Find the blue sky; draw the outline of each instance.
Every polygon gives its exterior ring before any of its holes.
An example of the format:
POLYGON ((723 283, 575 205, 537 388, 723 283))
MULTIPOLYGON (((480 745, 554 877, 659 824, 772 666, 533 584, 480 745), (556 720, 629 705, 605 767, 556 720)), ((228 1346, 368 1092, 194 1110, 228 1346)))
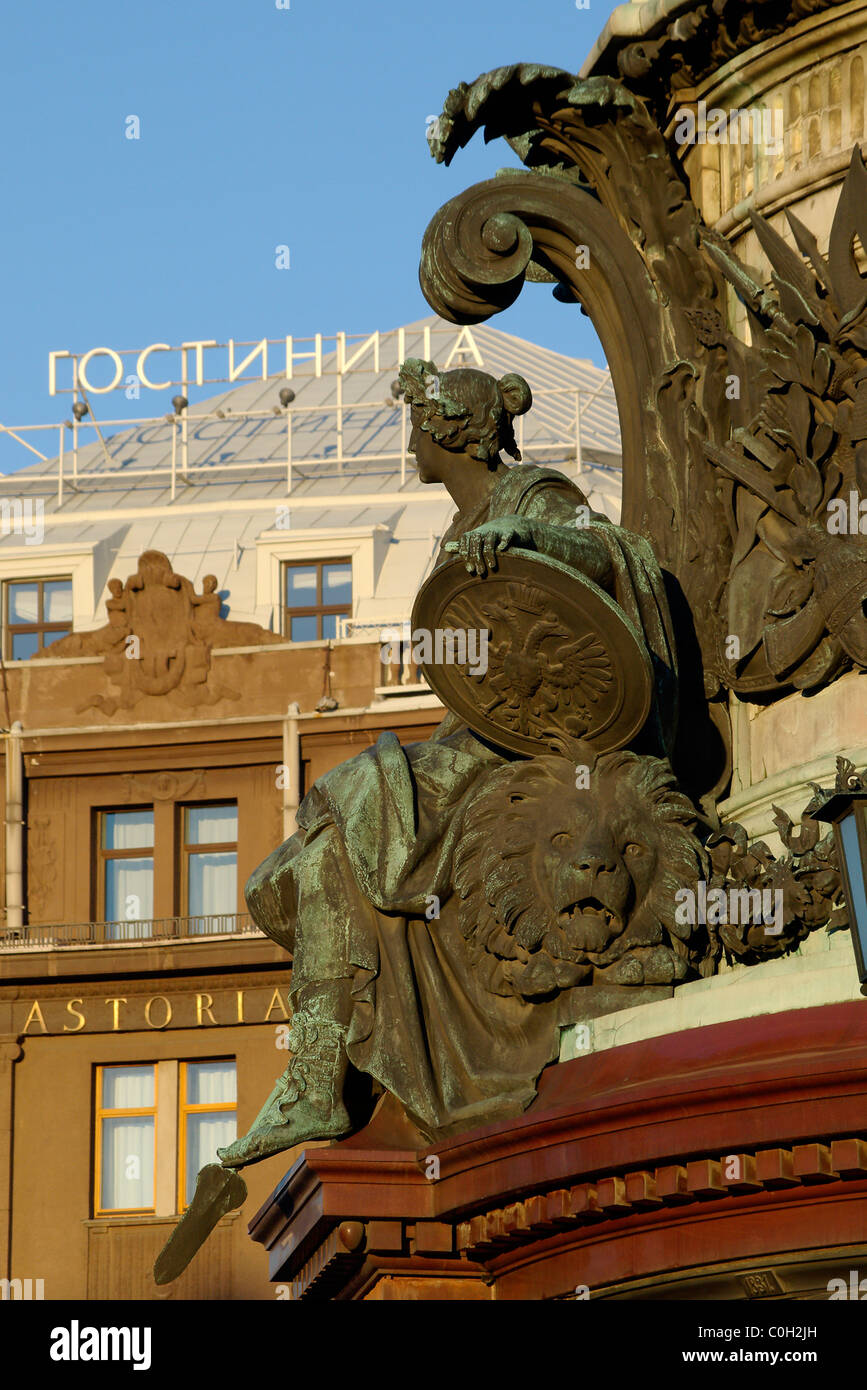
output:
MULTIPOLYGON (((77 6, 51 1, 5 8, 1 95, 5 213, 2 226, 3 322, 0 421, 6 425, 60 420, 68 414, 69 397, 48 397, 48 349, 130 348, 160 342, 385 330, 429 312, 417 283, 421 235, 437 207, 465 187, 517 161, 504 143, 475 140, 446 171, 429 157, 424 128, 452 86, 509 61, 540 61, 577 71, 614 6, 601 0, 580 11, 572 0, 445 0, 430 5, 342 0, 291 0, 290 10, 265 0, 122 4, 115 0, 87 0, 77 6), (275 246, 290 247, 291 270, 275 268, 275 246), (124 137, 130 115, 140 118, 140 139, 124 137)), ((497 326, 559 350, 604 361, 594 331, 576 307, 559 305, 542 285, 526 287, 517 305, 495 319, 497 326)), ((170 401, 126 402, 121 391, 99 398, 102 418, 167 409, 170 401)), ((7 471, 34 458, 3 445, 0 466, 7 471)))

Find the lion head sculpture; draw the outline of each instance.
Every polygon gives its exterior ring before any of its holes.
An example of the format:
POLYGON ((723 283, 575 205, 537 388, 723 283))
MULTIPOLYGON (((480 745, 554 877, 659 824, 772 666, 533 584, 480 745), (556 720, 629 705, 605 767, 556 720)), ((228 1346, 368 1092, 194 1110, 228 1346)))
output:
POLYGON ((693 830, 697 812, 678 788, 668 762, 628 752, 612 752, 576 764, 556 754, 500 767, 487 776, 468 806, 454 862, 453 883, 459 899, 459 920, 476 967, 485 973, 488 988, 499 994, 536 998, 577 985, 605 982, 618 985, 669 984, 699 973, 712 973, 717 942, 709 940, 706 927, 676 921, 677 890, 694 886, 707 875, 707 857, 693 830))

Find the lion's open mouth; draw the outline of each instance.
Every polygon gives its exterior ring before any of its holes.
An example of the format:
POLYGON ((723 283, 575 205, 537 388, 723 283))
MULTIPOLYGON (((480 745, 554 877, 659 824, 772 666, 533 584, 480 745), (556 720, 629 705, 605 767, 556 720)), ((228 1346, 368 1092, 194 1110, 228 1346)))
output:
POLYGON ((624 928, 620 916, 599 899, 590 896, 568 906, 559 913, 558 922, 569 945, 590 952, 602 952, 624 928))
POLYGON ((609 927, 616 923, 619 928, 620 922, 618 915, 611 911, 604 903, 593 897, 587 897, 578 902, 572 904, 562 910, 559 915, 559 920, 562 926, 587 918, 601 918, 605 925, 609 927))

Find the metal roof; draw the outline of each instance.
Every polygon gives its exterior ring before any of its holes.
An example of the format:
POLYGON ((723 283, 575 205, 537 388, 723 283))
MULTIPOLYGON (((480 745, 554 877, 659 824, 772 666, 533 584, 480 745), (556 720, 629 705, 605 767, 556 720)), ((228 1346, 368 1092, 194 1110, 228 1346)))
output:
MULTIPOLYGON (((44 519, 43 555, 69 547, 100 548, 110 559, 94 569, 93 616, 76 627, 102 625, 107 578, 133 574, 139 554, 148 547, 165 551, 176 569, 198 583, 206 572, 216 574, 228 615, 278 626, 274 605, 263 607, 255 547, 265 531, 272 535, 281 510, 289 509, 288 537, 321 532, 327 558, 327 535, 350 528, 386 527, 391 539, 378 563, 374 591, 358 598, 353 615, 358 622, 403 621, 455 506, 442 486, 420 484, 408 453, 408 409, 391 394, 400 361, 409 356, 431 358, 440 369, 477 365, 497 376, 516 370, 531 383, 534 407, 515 423, 524 459, 576 474, 576 450, 580 455, 580 483, 594 505, 616 519, 620 503, 620 442, 617 410, 609 374, 587 361, 566 357, 486 325, 462 329, 432 316, 379 335, 375 345, 361 335, 337 353, 322 353, 318 371, 314 357, 293 363, 291 381, 283 374, 241 382, 175 416, 102 430, 104 440, 65 450, 62 484, 59 459, 37 463, 6 476, 4 491, 39 506, 44 519), (296 395, 287 410, 281 407, 277 393, 288 385, 296 395), (576 427, 576 406, 580 400, 580 435, 576 427)), ((14 577, 16 560, 23 552, 21 534, 8 526, 0 518, 0 578, 14 577)))

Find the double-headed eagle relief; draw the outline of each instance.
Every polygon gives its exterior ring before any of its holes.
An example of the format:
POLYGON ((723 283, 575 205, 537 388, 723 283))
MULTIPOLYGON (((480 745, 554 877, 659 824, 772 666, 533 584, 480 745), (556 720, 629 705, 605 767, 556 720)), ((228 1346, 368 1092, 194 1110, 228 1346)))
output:
POLYGON ((811 930, 840 924, 841 883, 831 838, 776 811, 785 854, 778 858, 715 810, 728 776, 728 692, 765 700, 822 687, 850 668, 867 669, 867 541, 858 526, 836 529, 828 520, 867 488, 867 287, 852 250, 867 203, 867 175, 856 150, 825 259, 804 226, 791 219, 797 254, 758 216, 752 222, 774 270, 767 288, 701 220, 647 101, 610 77, 581 80, 559 70, 528 65, 498 70, 452 92, 430 138, 434 156, 448 161, 477 129, 506 138, 526 167, 469 189, 438 212, 424 238, 420 282, 433 309, 456 323, 477 323, 513 303, 527 279, 555 282, 559 298, 583 304, 601 335, 618 396, 624 451, 623 525, 604 517, 565 473, 521 461, 513 421, 533 404, 526 380, 410 359, 400 369, 420 481, 445 485, 458 509, 413 609, 412 627, 426 638, 425 675, 449 712, 431 739, 404 747, 393 733, 317 780, 298 809, 298 829, 250 877, 246 898, 257 925, 293 957, 291 1059, 250 1129, 203 1171, 199 1193, 156 1266, 158 1282, 175 1277, 221 1214, 244 1194, 237 1170, 309 1140, 338 1140, 364 1127, 382 1090, 396 1098, 423 1143, 521 1114, 533 1101, 541 1071, 556 1058, 562 1026, 669 995, 681 983, 714 974, 722 960, 751 964, 792 951, 811 930), (726 285, 740 297, 751 331, 749 345, 725 326, 726 285))

